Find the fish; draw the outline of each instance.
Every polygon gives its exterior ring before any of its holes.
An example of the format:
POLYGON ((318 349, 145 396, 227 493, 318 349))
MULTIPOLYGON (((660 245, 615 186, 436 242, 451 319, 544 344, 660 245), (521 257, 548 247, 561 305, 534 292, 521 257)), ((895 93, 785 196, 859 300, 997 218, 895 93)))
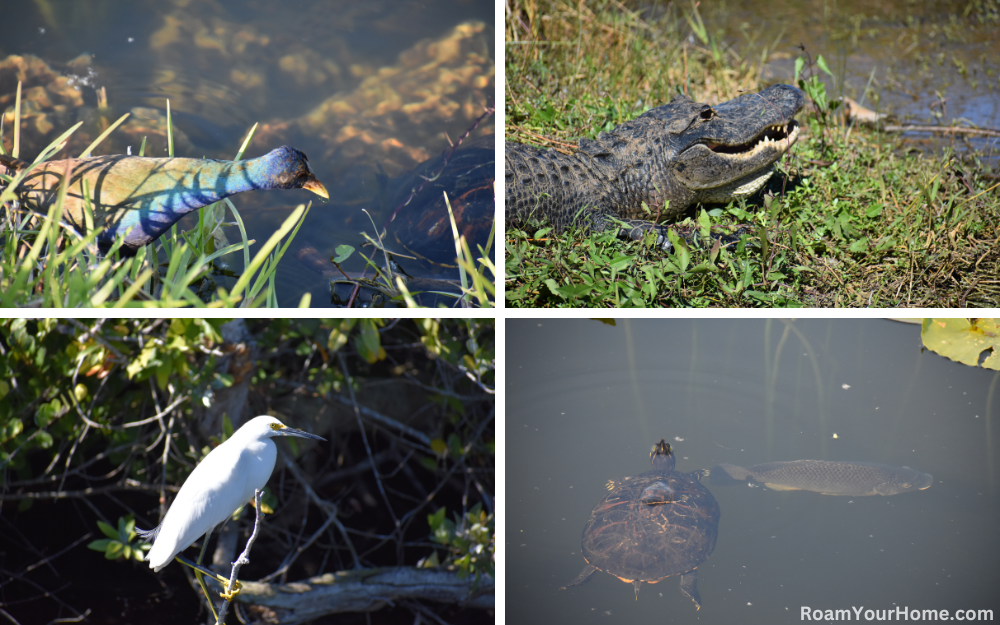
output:
POLYGON ((744 468, 730 464, 719 464, 709 472, 714 485, 751 480, 775 490, 806 490, 828 495, 853 496, 891 495, 929 489, 933 483, 933 476, 908 467, 899 467, 875 463, 847 461, 796 460, 760 464, 744 468))

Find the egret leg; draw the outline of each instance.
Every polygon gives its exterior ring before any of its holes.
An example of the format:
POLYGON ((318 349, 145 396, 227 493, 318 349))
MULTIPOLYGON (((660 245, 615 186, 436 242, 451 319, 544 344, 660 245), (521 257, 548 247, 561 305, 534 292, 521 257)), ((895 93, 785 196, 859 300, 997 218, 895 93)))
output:
MULTIPOLYGON (((199 564, 192 563, 188 560, 179 555, 175 556, 176 560, 181 563, 194 568, 195 576, 206 598, 215 620, 218 624, 219 618, 214 606, 211 596, 208 592, 202 577, 203 572, 211 572, 200 565, 201 557, 204 552, 204 545, 202 551, 199 557, 199 564)), ((207 534, 204 542, 207 544, 207 534)))
POLYGON ((197 580, 208 601, 210 608, 217 623, 219 618, 212 600, 203 580, 203 576, 207 575, 223 585, 225 591, 219 594, 225 601, 231 601, 239 592, 241 585, 237 580, 231 589, 228 579, 203 566, 202 562, 213 527, 205 535, 197 562, 192 562, 185 557, 179 554, 175 556, 175 560, 193 569, 197 580))
POLYGON ((204 592, 207 598, 209 595, 201 576, 208 576, 220 583, 225 589, 219 596, 230 602, 238 594, 241 588, 241 583, 237 580, 230 589, 230 580, 201 565, 211 531, 211 529, 206 535, 198 560, 198 562, 192 562, 187 558, 179 554, 175 556, 175 560, 193 569, 196 577, 204 592))
POLYGON ((212 526, 204 536, 198 558, 196 562, 198 566, 195 570, 195 576, 206 597, 211 608, 216 621, 218 624, 218 615, 214 607, 214 603, 208 593, 200 571, 204 555, 206 551, 210 536, 214 529, 212 526))

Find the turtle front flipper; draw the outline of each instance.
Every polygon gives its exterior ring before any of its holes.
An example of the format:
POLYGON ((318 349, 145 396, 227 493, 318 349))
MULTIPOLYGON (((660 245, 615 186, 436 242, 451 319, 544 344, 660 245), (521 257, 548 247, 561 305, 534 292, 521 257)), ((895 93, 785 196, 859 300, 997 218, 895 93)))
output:
POLYGON ((697 570, 693 570, 689 572, 681 575, 680 587, 682 592, 687 596, 693 600, 696 605, 696 609, 700 611, 700 596, 697 587, 697 570))
POLYGON ((567 589, 569 586, 580 585, 586 582, 598 569, 588 563, 583 569, 577 578, 576 578, 571 582, 562 587, 561 589, 567 589))
POLYGON ((712 474, 710 470, 706 469, 703 469, 690 472, 685 474, 700 482, 701 479, 710 477, 712 474))

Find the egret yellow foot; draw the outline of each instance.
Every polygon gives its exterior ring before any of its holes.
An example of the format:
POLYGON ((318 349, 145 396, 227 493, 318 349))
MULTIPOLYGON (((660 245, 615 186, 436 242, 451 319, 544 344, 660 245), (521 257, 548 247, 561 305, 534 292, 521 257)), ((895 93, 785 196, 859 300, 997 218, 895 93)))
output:
POLYGON ((231 590, 229 587, 228 580, 225 584, 227 591, 220 593, 220 597, 227 601, 231 601, 239 594, 241 587, 241 583, 237 580, 236 580, 231 590))

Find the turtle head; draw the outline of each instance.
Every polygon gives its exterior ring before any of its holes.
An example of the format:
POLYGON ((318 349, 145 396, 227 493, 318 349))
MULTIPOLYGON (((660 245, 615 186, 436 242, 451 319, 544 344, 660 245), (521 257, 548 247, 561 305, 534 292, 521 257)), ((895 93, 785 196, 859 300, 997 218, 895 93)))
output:
POLYGON ((673 471, 675 464, 675 458, 672 453, 670 445, 662 439, 654 445, 650 453, 651 463, 654 470, 663 471, 673 471))

